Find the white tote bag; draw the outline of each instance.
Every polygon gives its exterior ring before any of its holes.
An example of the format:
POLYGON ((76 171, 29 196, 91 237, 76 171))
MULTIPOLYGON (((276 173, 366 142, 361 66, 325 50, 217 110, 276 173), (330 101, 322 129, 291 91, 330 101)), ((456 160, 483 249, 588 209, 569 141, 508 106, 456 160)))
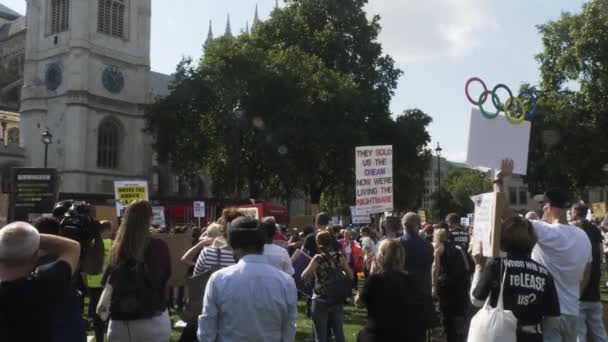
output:
POLYGON ((468 338, 467 342, 516 342, 517 320, 512 311, 504 310, 503 301, 504 284, 507 272, 505 271, 496 308, 490 306, 490 295, 486 301, 485 304, 471 320, 468 338))
POLYGON ((105 285, 96 308, 96 312, 99 318, 103 321, 107 321, 110 315, 110 308, 113 289, 111 284, 109 278, 105 285))

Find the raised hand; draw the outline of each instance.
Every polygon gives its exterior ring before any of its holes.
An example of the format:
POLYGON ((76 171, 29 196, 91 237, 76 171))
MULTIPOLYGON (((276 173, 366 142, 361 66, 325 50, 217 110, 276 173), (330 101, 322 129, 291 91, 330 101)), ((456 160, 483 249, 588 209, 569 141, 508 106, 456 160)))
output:
POLYGON ((501 180, 512 175, 513 173, 514 165, 514 161, 510 159, 505 159, 501 161, 501 167, 499 171, 498 171, 495 178, 501 180))

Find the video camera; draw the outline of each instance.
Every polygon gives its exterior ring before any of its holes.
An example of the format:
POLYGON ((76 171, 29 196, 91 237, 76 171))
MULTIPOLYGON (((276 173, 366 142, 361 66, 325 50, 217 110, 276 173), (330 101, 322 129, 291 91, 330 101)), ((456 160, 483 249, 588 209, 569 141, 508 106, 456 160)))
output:
POLYGON ((80 243, 81 249, 81 267, 84 272, 88 274, 98 274, 102 272, 104 255, 103 242, 101 238, 99 222, 91 216, 91 205, 83 201, 65 200, 57 203, 54 208, 53 212, 53 216, 60 221, 60 233, 63 237, 71 239, 80 243))

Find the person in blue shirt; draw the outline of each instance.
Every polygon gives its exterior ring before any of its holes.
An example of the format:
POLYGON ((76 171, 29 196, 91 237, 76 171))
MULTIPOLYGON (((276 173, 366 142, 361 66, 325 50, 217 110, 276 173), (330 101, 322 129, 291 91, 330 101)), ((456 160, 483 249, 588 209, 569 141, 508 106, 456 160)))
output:
POLYGON ((249 217, 240 217, 228 224, 228 242, 233 249, 237 264, 222 269, 214 273, 210 278, 205 291, 203 308, 199 320, 197 335, 200 342, 220 341, 224 342, 269 341, 293 341, 296 333, 297 305, 297 293, 295 283, 292 277, 270 265, 263 254, 265 241, 264 233, 258 221, 249 217))

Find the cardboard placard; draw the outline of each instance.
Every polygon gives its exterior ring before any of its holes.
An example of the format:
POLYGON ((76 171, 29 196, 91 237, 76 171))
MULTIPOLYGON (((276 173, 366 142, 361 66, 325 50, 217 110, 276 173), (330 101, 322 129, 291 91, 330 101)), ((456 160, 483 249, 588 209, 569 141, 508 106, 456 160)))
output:
POLYGON ((493 119, 488 119, 484 117, 478 109, 472 109, 471 113, 466 163, 471 166, 476 167, 483 167, 495 169, 499 169, 501 165, 501 160, 508 158, 514 161, 514 174, 526 175, 527 171, 531 124, 529 121, 524 121, 520 124, 516 125, 509 123, 505 117, 500 115, 493 119))
POLYGON ((393 211, 393 162, 392 157, 393 153, 391 144, 384 146, 373 146, 357 147, 355 152, 356 160, 356 206, 359 214, 370 214, 387 212, 393 211))
POLYGON ((171 277, 168 282, 168 285, 176 287, 185 285, 185 280, 187 276, 187 272, 189 267, 181 262, 181 258, 192 246, 192 237, 187 233, 184 234, 153 234, 154 239, 155 238, 161 239, 167 243, 169 250, 171 262, 171 277))
POLYGON ((475 205, 473 229, 473 239, 474 243, 473 247, 474 253, 478 251, 480 242, 483 251, 483 255, 487 257, 498 257, 500 253, 500 214, 505 202, 503 193, 494 192, 472 196, 471 199, 475 205))
POLYGON ((124 210, 128 205, 135 201, 140 200, 149 200, 148 193, 148 186, 147 181, 115 181, 114 183, 116 204, 116 211, 117 217, 121 217, 124 210))
POLYGON ((592 209, 593 215, 595 218, 606 218, 607 207, 607 203, 605 202, 601 202, 597 203, 593 203, 592 205, 592 209))

